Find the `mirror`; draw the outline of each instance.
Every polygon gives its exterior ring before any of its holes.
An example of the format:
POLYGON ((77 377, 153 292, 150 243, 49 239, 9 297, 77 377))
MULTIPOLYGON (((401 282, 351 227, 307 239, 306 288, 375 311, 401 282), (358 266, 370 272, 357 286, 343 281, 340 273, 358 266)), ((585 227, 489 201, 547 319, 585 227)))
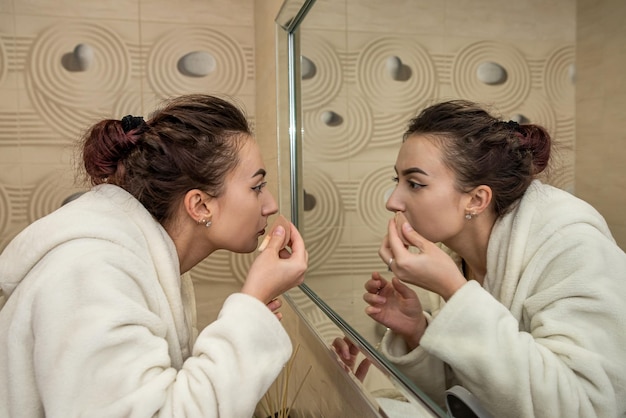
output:
POLYGON ((508 119, 534 121, 556 133, 561 148, 560 163, 549 183, 573 191, 574 95, 573 68, 575 61, 575 1, 567 0, 550 16, 536 22, 537 15, 528 2, 506 2, 513 10, 507 10, 500 1, 484 27, 475 24, 490 2, 472 4, 473 10, 454 9, 444 3, 428 1, 345 2, 318 1, 301 24, 300 65, 302 136, 301 180, 302 186, 301 226, 311 257, 306 284, 362 336, 374 346, 385 331, 364 314, 363 285, 374 270, 386 274, 386 266, 377 254, 390 214, 384 205, 395 185, 393 167, 407 122, 429 103, 446 98, 464 98, 492 104, 508 119), (456 24, 447 26, 437 24, 449 20, 456 24))
MULTIPOLYGON (((292 214, 305 238, 310 256, 310 267, 303 290, 341 328, 375 356, 375 348, 385 330, 364 314, 363 285, 374 270, 386 274, 386 267, 376 254, 391 214, 384 205, 393 187, 393 167, 407 122, 428 104, 442 99, 464 98, 492 105, 507 119, 545 125, 557 143, 558 156, 550 177, 543 180, 589 201, 605 216, 620 246, 626 247, 626 227, 616 208, 623 207, 624 183, 615 172, 624 170, 609 153, 617 151, 622 159, 626 157, 619 146, 625 137, 618 129, 620 112, 626 103, 623 92, 612 98, 597 98, 613 84, 619 92, 623 91, 620 72, 626 59, 620 47, 625 31, 620 29, 626 7, 617 0, 593 6, 574 0, 561 0, 543 5, 525 0, 467 2, 422 0, 408 2, 401 0, 378 1, 319 0, 313 5, 309 2, 306 17, 298 21, 292 59, 291 75, 295 91, 291 97, 292 183, 292 214), (596 193, 598 181, 611 186, 605 194, 596 193), (606 32, 596 37, 598 28, 606 32)), ((394 369, 381 357, 380 361, 391 375, 394 369)), ((297 303, 308 304, 302 297, 297 303)))
MULTIPOLYGON (((291 221, 304 233, 302 222, 306 211, 311 203, 302 191, 302 128, 301 109, 302 103, 301 74, 300 37, 302 24, 316 1, 286 0, 276 18, 276 22, 280 29, 277 37, 278 73, 279 135, 284 142, 279 148, 279 164, 282 174, 288 167, 290 180, 287 185, 281 180, 279 184, 279 197, 281 206, 291 205, 291 221), (283 134, 288 131, 288 138, 283 134)), ((335 338, 347 337, 357 346, 363 355, 359 357, 359 361, 366 359, 374 365, 362 381, 366 399, 371 399, 383 416, 392 417, 400 413, 408 413, 412 416, 421 416, 446 417, 446 413, 411 382, 384 360, 371 344, 356 331, 305 283, 286 294, 286 298, 326 345, 330 346, 335 338)))

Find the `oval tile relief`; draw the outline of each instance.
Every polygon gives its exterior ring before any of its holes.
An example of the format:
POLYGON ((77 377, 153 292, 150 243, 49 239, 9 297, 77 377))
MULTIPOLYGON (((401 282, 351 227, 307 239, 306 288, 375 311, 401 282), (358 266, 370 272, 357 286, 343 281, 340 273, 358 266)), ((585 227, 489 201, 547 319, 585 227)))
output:
POLYGON ((507 73, 505 69, 497 63, 491 62, 484 62, 478 66, 477 71, 477 78, 482 82, 489 85, 494 85, 501 84, 505 82, 507 78, 507 73))
POLYGON ((202 51, 194 51, 185 55, 179 60, 178 67, 180 72, 185 75, 192 77, 203 77, 214 71, 216 67, 216 62, 214 57, 209 53, 202 51))

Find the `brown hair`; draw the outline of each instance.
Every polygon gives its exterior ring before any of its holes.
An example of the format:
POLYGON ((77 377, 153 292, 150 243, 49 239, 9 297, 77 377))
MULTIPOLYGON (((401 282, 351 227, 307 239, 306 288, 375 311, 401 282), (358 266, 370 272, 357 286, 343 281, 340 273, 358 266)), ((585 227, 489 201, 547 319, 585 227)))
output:
POLYGON ((425 109, 416 117, 410 121, 403 140, 414 135, 424 135, 439 145, 443 154, 444 164, 455 173, 457 185, 460 191, 466 192, 480 185, 487 185, 493 190, 493 205, 497 216, 504 214, 521 198, 531 183, 548 165, 551 152, 551 137, 543 127, 533 124, 521 124, 511 121, 506 122, 495 117, 475 103, 463 100, 452 100, 433 105, 425 109))
POLYGON ((210 95, 193 94, 178 97, 166 102, 163 108, 154 112, 149 120, 144 123, 140 118, 134 118, 132 126, 128 126, 128 121, 108 119, 96 124, 84 135, 82 153, 84 166, 89 182, 93 185, 104 183, 114 184, 124 189, 137 198, 150 213, 162 224, 172 217, 176 202, 188 191, 198 188, 215 197, 223 192, 225 176, 238 165, 238 153, 244 141, 253 135, 243 111, 226 100, 210 95))

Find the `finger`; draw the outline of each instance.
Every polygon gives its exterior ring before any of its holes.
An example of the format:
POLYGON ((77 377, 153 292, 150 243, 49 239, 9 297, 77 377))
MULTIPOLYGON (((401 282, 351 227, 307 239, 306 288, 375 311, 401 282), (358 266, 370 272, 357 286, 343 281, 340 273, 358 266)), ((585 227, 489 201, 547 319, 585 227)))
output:
POLYGON ((393 255, 393 260, 389 262, 390 270, 391 271, 399 258, 402 258, 406 255, 410 254, 407 247, 398 233, 403 232, 404 237, 411 245, 415 247, 421 252, 425 252, 425 246, 428 241, 416 232, 407 221, 404 221, 400 230, 390 221, 388 230, 390 251, 393 255))
POLYGON ((388 234, 383 237, 383 239, 381 245, 379 248, 378 252, 379 256, 383 262, 387 265, 388 261, 393 255, 390 247, 389 240, 389 236, 388 234))
POLYGON ((405 246, 407 249, 410 244, 403 235, 401 231, 402 225, 407 221, 406 217, 402 212, 398 211, 395 214, 394 220, 396 225, 396 229, 398 230, 398 234, 400 238, 405 246))
POLYGON ((275 315, 279 321, 282 320, 283 316, 281 312, 275 312, 274 311, 275 315))
POLYGON ((272 311, 274 311, 278 309, 282 306, 282 301, 279 299, 273 299, 267 304, 268 308, 272 311))
POLYGON ((285 243, 284 243, 286 231, 282 225, 278 225, 272 232, 269 240, 267 244, 265 244, 265 240, 264 241, 259 248, 259 251, 262 251, 268 248, 273 248, 277 254, 284 247, 285 243))
POLYGON ((373 317, 378 314, 382 312, 382 308, 378 306, 370 306, 372 305, 365 307, 365 312, 368 316, 373 317))
POLYGON ((351 358, 348 344, 341 338, 335 338, 335 339, 332 344, 332 345, 335 350, 343 359, 348 360, 351 358))
POLYGON ((363 382, 364 379, 370 367, 371 363, 370 359, 365 359, 360 362, 360 363, 354 373, 356 378, 360 381, 363 382))
POLYGON ((425 250, 425 246, 428 241, 413 229, 410 224, 406 221, 404 221, 400 228, 404 238, 405 239, 422 252, 425 250))
POLYGON ((370 305, 382 305, 386 303, 387 299, 383 296, 377 293, 365 293, 363 296, 363 300, 370 305))
POLYGON ((348 341, 349 349, 351 356, 355 356, 359 354, 360 350, 357 346, 348 341))
POLYGON ((416 298, 417 296, 416 292, 414 291, 408 286, 401 281, 396 277, 395 276, 392 280, 392 284, 395 290, 404 298, 416 298))
POLYGON ((374 272, 371 279, 366 282, 364 286, 368 293, 376 293, 385 287, 388 283, 378 272, 374 272))
POLYGON ((292 222, 290 225, 290 246, 292 250, 292 254, 294 253, 303 254, 306 260, 307 255, 303 239, 299 231, 292 222))

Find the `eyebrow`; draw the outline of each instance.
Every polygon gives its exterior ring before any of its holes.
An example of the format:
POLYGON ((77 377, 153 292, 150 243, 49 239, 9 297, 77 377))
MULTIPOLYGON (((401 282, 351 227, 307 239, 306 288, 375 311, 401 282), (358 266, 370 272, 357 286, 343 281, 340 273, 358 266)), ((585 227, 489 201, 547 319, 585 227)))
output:
MULTIPOLYGON (((427 173, 423 170, 417 167, 412 167, 404 170, 400 173, 404 176, 406 176, 413 173, 417 173, 421 174, 429 176, 428 175, 428 173, 427 173)), ((394 167, 394 169, 396 172, 397 173, 398 172, 396 167, 394 167)))
POLYGON ((264 177, 265 177, 267 173, 266 170, 261 168, 262 169, 257 170, 251 177, 253 178, 258 176, 260 175, 264 177))

